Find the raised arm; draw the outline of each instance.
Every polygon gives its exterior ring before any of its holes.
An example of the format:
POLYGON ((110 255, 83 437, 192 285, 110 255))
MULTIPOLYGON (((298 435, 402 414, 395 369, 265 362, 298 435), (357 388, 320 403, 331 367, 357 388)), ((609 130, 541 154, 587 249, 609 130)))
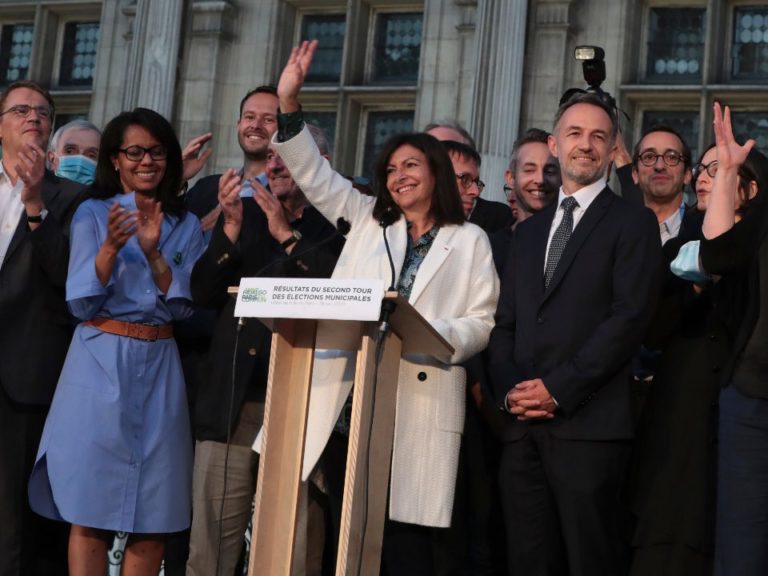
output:
POLYGON ((714 128, 716 143, 718 169, 714 179, 712 190, 702 229, 703 234, 706 239, 712 239, 728 231, 734 226, 735 220, 736 199, 739 184, 738 171, 740 166, 746 159, 755 142, 752 138, 743 145, 739 145, 736 141, 733 134, 730 108, 726 106, 723 114, 719 102, 714 102, 714 128))

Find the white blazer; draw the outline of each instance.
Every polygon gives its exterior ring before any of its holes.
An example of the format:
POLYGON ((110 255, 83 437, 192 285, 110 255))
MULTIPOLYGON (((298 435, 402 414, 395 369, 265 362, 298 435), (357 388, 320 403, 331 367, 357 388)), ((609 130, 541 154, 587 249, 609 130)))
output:
MULTIPOLYGON (((410 357, 400 364, 390 488, 390 519, 440 528, 450 526, 461 436, 464 424, 466 375, 463 368, 423 357, 410 357), (426 380, 416 378, 420 372, 426 373, 426 380)), ((451 363, 460 363, 484 349, 487 345, 498 298, 499 284, 487 236, 478 226, 467 223, 441 227, 417 273, 409 301, 455 349, 451 363)), ((278 152, 296 182, 312 204, 332 223, 341 217, 351 223, 351 228, 332 278, 381 278, 389 284, 391 273, 380 226, 372 216, 374 198, 360 194, 348 180, 335 172, 320 154, 306 126, 300 134, 283 143, 273 141, 278 152)), ((315 355, 303 473, 306 480, 321 455, 352 386, 356 356, 350 352, 318 350, 315 355)), ((405 258, 408 239, 405 219, 401 218, 387 229, 397 280, 405 258)), ((331 330, 329 323, 320 322, 318 330, 331 330)))

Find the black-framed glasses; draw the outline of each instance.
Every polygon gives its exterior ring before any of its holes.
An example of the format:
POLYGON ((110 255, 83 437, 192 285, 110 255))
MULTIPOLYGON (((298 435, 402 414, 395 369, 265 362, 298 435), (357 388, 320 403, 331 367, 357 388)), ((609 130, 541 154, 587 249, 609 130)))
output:
POLYGON ((155 161, 164 160, 167 158, 167 151, 164 146, 158 145, 148 148, 136 145, 125 148, 121 148, 117 150, 123 153, 126 157, 129 160, 137 162, 142 160, 146 154, 149 154, 150 158, 155 161))
POLYGON ((506 184, 502 187, 506 197, 508 198, 513 194, 514 190, 515 189, 510 186, 506 184))
POLYGON ((704 172, 706 172, 710 178, 715 178, 718 168, 718 160, 714 160, 706 164, 699 163, 695 166, 694 166, 692 175, 694 181, 704 172))
POLYGON ((30 113, 34 110, 39 118, 49 121, 53 118, 54 110, 51 106, 32 106, 24 104, 21 104, 12 106, 8 109, 0 114, 0 116, 8 114, 12 114, 18 118, 25 119, 29 117, 30 113))
POLYGON ((637 155, 635 159, 647 167, 653 167, 657 162, 658 158, 662 158, 665 164, 670 167, 676 167, 680 162, 685 160, 685 156, 677 152, 671 150, 667 151, 662 154, 659 154, 651 150, 648 150, 637 155))
POLYGON ((460 185, 464 190, 468 190, 474 183, 478 188, 479 192, 482 192, 486 184, 478 178, 472 178, 471 174, 464 173, 462 174, 456 174, 456 178, 460 185))

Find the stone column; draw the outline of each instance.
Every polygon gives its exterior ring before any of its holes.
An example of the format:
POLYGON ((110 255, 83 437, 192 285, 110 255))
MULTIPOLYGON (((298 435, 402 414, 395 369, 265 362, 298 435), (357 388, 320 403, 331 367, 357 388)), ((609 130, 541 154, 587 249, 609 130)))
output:
POLYGON ((177 64, 181 35, 183 0, 165 0, 161 2, 149 0, 136 0, 131 7, 135 7, 135 15, 132 26, 131 44, 123 103, 125 110, 140 106, 153 109, 170 120, 172 119, 177 71, 177 64))
MULTIPOLYGON (((552 124, 559 100, 566 87, 571 87, 570 83, 566 86, 566 79, 570 77, 568 72, 581 75, 580 69, 576 71, 573 55, 569 48, 569 35, 571 31, 571 7, 574 0, 536 0, 533 26, 537 32, 528 45, 531 62, 526 74, 526 95, 524 99, 526 124, 523 128, 535 127, 548 130, 552 130, 552 124)), ((584 86, 583 79, 572 86, 584 86)))
MULTIPOLYGON (((226 63, 231 55, 238 10, 230 0, 194 0, 192 4, 189 25, 184 45, 179 80, 177 106, 175 117, 179 138, 183 145, 192 138, 209 131, 214 132, 214 155, 220 147, 220 140, 228 140, 215 123, 222 101, 222 78, 226 70, 226 63)), ((212 158, 199 176, 217 172, 212 158)), ((234 122, 238 111, 227 109, 227 115, 230 122, 234 122)))
POLYGON ((473 102, 469 130, 474 135, 483 158, 481 173, 487 186, 483 196, 489 200, 505 201, 503 190, 503 176, 508 164, 511 147, 518 135, 526 34, 527 0, 482 0, 478 6, 476 37, 476 71, 473 102))

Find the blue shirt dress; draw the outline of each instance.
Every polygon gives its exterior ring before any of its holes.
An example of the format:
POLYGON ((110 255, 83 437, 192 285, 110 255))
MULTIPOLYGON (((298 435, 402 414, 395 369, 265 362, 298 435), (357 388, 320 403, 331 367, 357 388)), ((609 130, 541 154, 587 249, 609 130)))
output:
MULTIPOLYGON (((80 323, 75 331, 45 426, 29 486, 30 507, 43 516, 93 528, 138 533, 159 533, 180 531, 190 526, 192 449, 188 409, 182 369, 175 341, 171 338, 151 342, 110 334, 80 323)), ((198 218, 190 214, 180 218, 165 214, 158 246, 172 271, 172 283, 165 294, 155 285, 149 264, 134 234, 119 252, 108 285, 104 287, 96 276, 95 258, 106 237, 109 207, 116 201, 129 210, 137 209, 133 192, 104 200, 89 199, 76 210, 71 226, 71 251, 66 291, 71 312, 80 320, 103 317, 136 323, 165 324, 191 314, 190 274, 194 264, 203 251, 203 237, 198 218)))

